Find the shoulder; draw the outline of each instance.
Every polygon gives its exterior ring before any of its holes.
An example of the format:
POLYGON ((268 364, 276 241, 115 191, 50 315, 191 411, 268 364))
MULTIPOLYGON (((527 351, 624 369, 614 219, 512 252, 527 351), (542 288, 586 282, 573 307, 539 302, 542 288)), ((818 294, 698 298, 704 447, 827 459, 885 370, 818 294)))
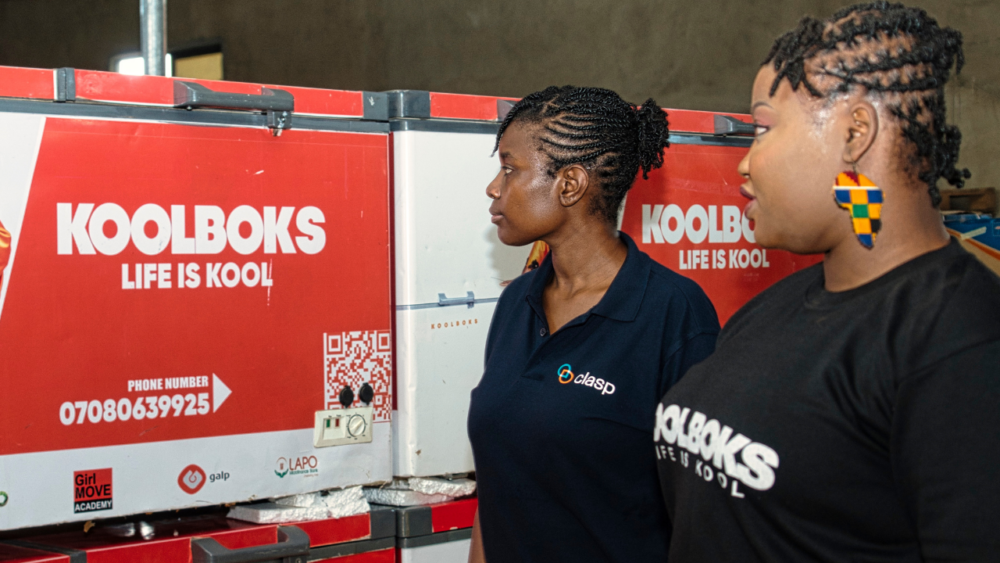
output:
POLYGON ((527 307, 526 299, 537 270, 532 270, 519 276, 513 280, 502 290, 493 313, 493 325, 495 326, 503 319, 507 318, 516 313, 517 309, 521 307, 527 307))
POLYGON ((522 274, 510 281, 506 287, 502 291, 498 301, 498 308, 503 304, 509 304, 514 301, 522 300, 527 296, 533 279, 538 269, 522 274))
POLYGON ((683 321, 688 327, 689 337, 704 333, 717 334, 719 330, 719 322, 714 306, 701 287, 694 281, 671 270, 642 253, 643 259, 649 261, 649 276, 642 307, 659 311, 667 317, 667 321, 683 321))
POLYGON ((892 305, 895 310, 910 311, 910 343, 924 349, 921 365, 911 366, 916 369, 942 360, 960 350, 992 342, 1000 342, 1000 278, 973 256, 956 245, 932 267, 924 268, 908 279, 905 285, 897 290, 892 305))
POLYGON ((822 262, 788 275, 756 295, 739 309, 728 321, 722 335, 726 338, 757 318, 764 310, 775 307, 782 307, 787 303, 792 303, 796 306, 800 306, 806 291, 822 274, 822 262))

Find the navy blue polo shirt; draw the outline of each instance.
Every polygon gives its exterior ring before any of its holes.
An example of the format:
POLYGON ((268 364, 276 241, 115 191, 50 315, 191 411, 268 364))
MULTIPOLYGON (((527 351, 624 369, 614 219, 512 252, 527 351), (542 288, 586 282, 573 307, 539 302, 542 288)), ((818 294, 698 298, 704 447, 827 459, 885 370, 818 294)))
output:
POLYGON ((629 249, 624 264, 598 305, 550 335, 542 303, 543 289, 553 274, 551 259, 513 281, 501 295, 489 330, 484 377, 472 392, 468 428, 475 460, 479 494, 479 516, 486 558, 490 562, 612 561, 626 563, 667 560, 670 527, 662 501, 653 444, 656 404, 691 366, 711 355, 720 326, 713 305, 696 283, 663 267, 641 252, 627 235, 619 235, 629 249))

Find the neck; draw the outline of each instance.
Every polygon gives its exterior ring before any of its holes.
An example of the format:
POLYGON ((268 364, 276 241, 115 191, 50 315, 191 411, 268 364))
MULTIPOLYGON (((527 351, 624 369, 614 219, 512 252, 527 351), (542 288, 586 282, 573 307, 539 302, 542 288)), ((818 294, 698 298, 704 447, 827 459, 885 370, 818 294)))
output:
POLYGON ((552 283, 556 288, 571 294, 609 284, 620 269, 627 255, 627 247, 619 237, 616 227, 602 223, 598 225, 593 224, 574 226, 567 225, 568 228, 547 238, 545 242, 549 245, 554 272, 552 283))
POLYGON ((941 220, 939 211, 931 206, 925 189, 910 186, 891 191, 886 197, 887 204, 882 209, 883 226, 872 249, 867 249, 860 244, 853 232, 849 230, 825 256, 823 264, 826 289, 834 293, 857 288, 878 278, 899 266, 919 256, 946 246, 950 240, 941 220))

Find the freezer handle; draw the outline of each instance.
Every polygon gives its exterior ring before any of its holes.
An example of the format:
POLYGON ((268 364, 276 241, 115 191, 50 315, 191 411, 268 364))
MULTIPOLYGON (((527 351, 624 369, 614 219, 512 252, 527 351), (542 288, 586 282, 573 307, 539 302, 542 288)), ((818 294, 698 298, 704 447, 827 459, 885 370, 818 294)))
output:
POLYGON ((305 563, 309 552, 310 544, 309 536, 300 528, 293 526, 279 526, 277 530, 279 543, 232 550, 226 548, 213 538, 200 538, 191 540, 192 558, 192 563, 251 563, 263 561, 279 560, 283 563, 305 563))
POLYGON ((720 115, 714 115, 714 135, 754 135, 755 128, 753 124, 744 122, 732 117, 720 115))
POLYGON ((439 297, 438 306, 444 307, 445 306, 450 306, 467 304, 471 308, 475 305, 476 299, 473 291, 468 291, 466 297, 449 298, 443 293, 439 293, 439 297))
POLYGON ((249 94, 239 94, 214 91, 200 84, 178 80, 174 82, 174 107, 192 109, 205 107, 218 108, 256 110, 267 112, 290 112, 294 110, 294 96, 287 91, 261 87, 261 95, 249 94))

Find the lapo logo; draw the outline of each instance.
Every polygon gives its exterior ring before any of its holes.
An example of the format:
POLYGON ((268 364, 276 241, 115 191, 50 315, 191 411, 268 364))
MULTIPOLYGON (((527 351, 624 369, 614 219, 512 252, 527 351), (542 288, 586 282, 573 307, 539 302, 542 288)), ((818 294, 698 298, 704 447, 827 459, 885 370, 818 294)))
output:
POLYGON ((601 378, 596 378, 588 372, 583 374, 575 375, 570 364, 564 364, 557 370, 558 380, 561 384, 567 384, 571 382, 589 387, 601 392, 602 395, 609 395, 615 393, 616 387, 614 384, 601 378))
POLYGON ((288 475, 300 475, 309 476, 319 474, 318 463, 318 458, 311 455, 302 456, 286 458, 281 457, 277 460, 274 472, 279 478, 283 478, 288 475))
POLYGON ((57 203, 57 255, 72 255, 74 245, 80 255, 118 255, 131 243, 142 253, 151 256, 161 254, 169 245, 171 255, 219 254, 228 246, 239 254, 248 255, 258 251, 263 246, 264 254, 303 252, 307 254, 316 254, 325 248, 326 236, 321 224, 325 222, 325 216, 319 208, 311 206, 304 207, 295 212, 295 207, 264 206, 261 212, 248 205, 237 206, 227 216, 221 207, 207 205, 194 205, 194 237, 190 236, 186 227, 186 205, 171 205, 169 214, 162 206, 149 203, 140 206, 130 217, 122 207, 114 203, 105 203, 95 207, 94 203, 79 203, 74 213, 72 203, 57 203), (289 228, 294 214, 296 228, 303 235, 292 238, 289 228))
POLYGON ((195 464, 191 464, 182 470, 178 478, 178 484, 182 490, 188 494, 193 495, 197 493, 204 485, 207 479, 204 470, 195 464))
POLYGON ((712 205, 704 206, 697 204, 690 206, 686 212, 677 204, 661 205, 653 205, 643 204, 642 209, 642 242, 647 244, 652 243, 678 244, 686 237, 691 243, 698 244, 706 241, 715 244, 740 242, 741 238, 750 243, 755 243, 754 233, 750 226, 749 222, 738 206, 721 206, 721 220, 718 206, 712 205))

